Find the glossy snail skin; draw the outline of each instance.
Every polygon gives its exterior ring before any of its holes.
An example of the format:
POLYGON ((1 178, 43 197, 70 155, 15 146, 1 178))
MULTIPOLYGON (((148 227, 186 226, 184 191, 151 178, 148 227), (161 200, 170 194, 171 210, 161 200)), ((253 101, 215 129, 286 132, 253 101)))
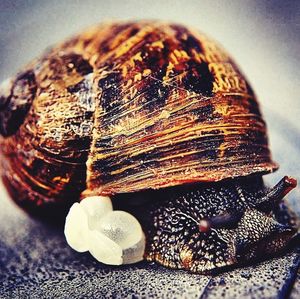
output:
MULTIPOLYGON (((233 61, 220 45, 205 35, 181 25, 158 22, 139 21, 103 24, 94 27, 52 48, 2 85, 0 93, 0 142, 2 178, 11 195, 18 204, 38 214, 57 214, 64 211, 74 202, 87 196, 106 195, 124 198, 119 194, 146 194, 147 190, 161 194, 166 190, 174 190, 178 192, 199 186, 198 201, 188 195, 186 211, 196 222, 216 216, 242 197, 240 193, 230 197, 230 203, 222 197, 223 192, 213 191, 220 184, 232 194, 232 181, 239 185, 239 178, 248 177, 241 190, 245 190, 251 186, 255 189, 242 205, 242 212, 237 208, 238 214, 244 214, 248 204, 257 203, 266 191, 260 179, 261 175, 276 170, 278 166, 271 160, 266 131, 266 127, 253 91, 233 61), (210 191, 219 196, 212 195, 224 209, 209 212, 207 197, 201 193, 210 191), (189 207, 200 200, 197 217, 190 215, 189 207)), ((148 224, 143 220, 147 246, 145 257, 173 268, 185 268, 195 272, 202 272, 229 264, 216 263, 212 253, 206 256, 211 265, 201 263, 201 255, 193 254, 185 258, 183 246, 190 243, 190 234, 182 235, 183 247, 170 254, 173 247, 168 245, 172 238, 164 238, 157 235, 161 225, 171 217, 168 213, 170 205, 184 202, 185 197, 175 196, 156 201, 154 195, 153 204, 144 206, 145 215, 154 215, 148 224), (161 213, 169 216, 157 224, 157 218, 161 213)), ((280 238, 270 251, 275 252, 284 247, 293 234, 295 230, 285 238, 280 238)), ((231 263, 240 263, 234 251, 228 259, 231 263)), ((282 185, 279 190, 291 189, 295 184, 290 182, 290 186, 282 185)), ((273 243, 274 238, 265 238, 269 230, 259 235, 273 243)), ((193 253, 207 245, 190 249, 193 253)), ((173 226, 176 231, 176 220, 173 226)))
POLYGON ((156 261, 170 268, 183 269, 198 273, 208 273, 224 267, 229 267, 236 264, 245 264, 258 259, 266 259, 282 251, 296 233, 296 217, 281 201, 285 193, 295 187, 296 182, 291 178, 285 177, 277 185, 271 189, 264 187, 261 177, 248 177, 218 182, 186 185, 153 191, 138 192, 134 194, 126 194, 117 195, 115 199, 116 207, 127 211, 136 216, 142 225, 148 238, 146 253, 147 260, 156 261), (137 204, 143 200, 143 204, 137 204))

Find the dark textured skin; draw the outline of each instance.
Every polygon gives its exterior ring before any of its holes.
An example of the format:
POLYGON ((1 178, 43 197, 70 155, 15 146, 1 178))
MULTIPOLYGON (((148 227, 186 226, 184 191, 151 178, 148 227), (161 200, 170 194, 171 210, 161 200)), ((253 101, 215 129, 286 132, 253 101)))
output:
MULTIPOLYGON (((180 25, 157 22, 140 21, 103 24, 90 29, 50 49, 30 64, 0 90, 0 158, 2 179, 13 199, 24 208, 43 216, 64 214, 72 203, 88 195, 110 195, 137 192, 150 189, 165 194, 169 187, 192 183, 217 182, 232 178, 246 177, 254 174, 261 175, 275 170, 278 166, 271 159, 266 132, 266 127, 253 91, 233 61, 220 45, 203 34, 180 25)), ((147 258, 174 268, 184 268, 200 272, 237 262, 232 246, 219 240, 219 234, 212 232, 207 235, 198 236, 190 218, 186 221, 188 232, 179 233, 175 236, 162 233, 157 242, 156 235, 160 233, 161 227, 156 227, 159 217, 163 217, 162 224, 167 226, 173 203, 188 214, 195 213, 196 222, 202 217, 206 218, 230 206, 239 206, 240 197, 224 198, 212 188, 205 197, 197 191, 197 198, 189 195, 170 197, 169 201, 156 203, 153 207, 143 206, 144 212, 151 218, 143 222, 149 237, 147 258), (215 244, 199 245, 210 250, 204 263, 197 247, 196 237, 215 244), (197 211, 190 210, 197 203, 197 211)), ((254 196, 245 199, 245 206, 254 200, 254 196)), ((233 192, 231 187, 221 192, 233 192)), ((174 227, 181 225, 174 220, 174 227)), ((276 244, 271 247, 276 251, 276 244)))
POLYGON ((170 268, 183 269, 198 273, 209 273, 222 268, 238 264, 244 264, 250 261, 271 257, 284 249, 296 232, 295 216, 282 204, 272 208, 262 208, 258 206, 259 199, 269 190, 264 187, 261 177, 254 178, 230 180, 224 182, 207 184, 196 184, 170 188, 160 191, 152 191, 123 195, 117 195, 114 199, 114 208, 128 211, 136 216, 142 224, 147 236, 147 243, 145 256, 148 261, 156 261, 170 268), (201 220, 211 218, 228 212, 233 215, 237 215, 236 220, 224 226, 212 229, 206 232, 200 231, 199 224, 201 220))

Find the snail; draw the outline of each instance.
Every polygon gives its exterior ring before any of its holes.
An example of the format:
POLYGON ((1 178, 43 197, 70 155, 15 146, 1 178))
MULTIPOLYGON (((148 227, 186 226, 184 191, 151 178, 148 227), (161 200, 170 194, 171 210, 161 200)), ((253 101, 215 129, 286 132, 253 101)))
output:
MULTIPOLYGON (((156 21, 108 23, 96 26, 48 50, 11 79, 2 84, 0 93, 1 175, 4 183, 12 197, 19 205, 35 214, 55 217, 81 198, 83 204, 88 197, 112 197, 114 208, 132 214, 141 224, 146 240, 144 258, 174 269, 185 269, 199 274, 273 255, 282 251, 297 233, 295 218, 282 202, 285 195, 296 186, 296 179, 286 176, 274 188, 266 188, 261 177, 279 168, 271 158, 266 129, 254 92, 232 59, 219 44, 202 33, 184 26, 156 21)), ((84 215, 79 207, 75 215, 84 215)))

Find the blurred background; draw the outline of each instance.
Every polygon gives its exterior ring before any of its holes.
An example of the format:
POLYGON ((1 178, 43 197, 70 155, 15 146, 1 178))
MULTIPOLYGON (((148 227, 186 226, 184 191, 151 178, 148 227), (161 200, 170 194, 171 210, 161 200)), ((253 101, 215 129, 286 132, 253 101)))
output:
MULTIPOLYGON (((300 179, 299 165, 300 161, 300 105, 299 97, 300 71, 300 1, 277 1, 249 0, 239 1, 235 0, 225 1, 200 0, 190 1, 185 0, 177 1, 166 0, 162 1, 139 1, 135 0, 119 1, 88 0, 84 1, 72 0, 59 1, 17 0, 0 0, 0 81, 16 73, 18 69, 41 53, 48 46, 60 41, 90 25, 104 21, 122 19, 161 19, 173 21, 193 26, 212 36, 222 44, 232 55, 243 70, 261 102, 262 109, 269 127, 271 144, 274 159, 282 166, 276 174, 269 175, 266 179, 272 183, 285 174, 290 174, 300 179)), ((0 195, 3 190, 0 185, 0 195)))

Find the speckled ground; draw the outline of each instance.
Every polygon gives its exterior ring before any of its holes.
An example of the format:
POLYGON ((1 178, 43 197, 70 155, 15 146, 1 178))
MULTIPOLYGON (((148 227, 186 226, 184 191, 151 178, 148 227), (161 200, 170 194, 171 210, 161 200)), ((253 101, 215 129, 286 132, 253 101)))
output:
POLYGON ((296 280, 290 295, 290 299, 296 299, 300 298, 300 269, 299 267, 296 280))

